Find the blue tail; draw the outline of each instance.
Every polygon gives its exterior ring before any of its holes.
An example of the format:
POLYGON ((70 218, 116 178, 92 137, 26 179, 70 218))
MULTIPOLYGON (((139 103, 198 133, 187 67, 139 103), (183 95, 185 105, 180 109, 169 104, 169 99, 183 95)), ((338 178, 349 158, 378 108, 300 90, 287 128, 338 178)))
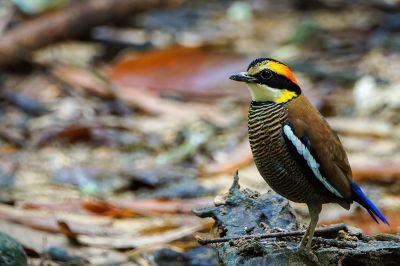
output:
POLYGON ((377 217, 384 223, 388 225, 389 225, 389 223, 384 216, 379 210, 373 203, 363 192, 357 183, 353 183, 352 186, 352 199, 364 207, 375 221, 379 224, 377 217))

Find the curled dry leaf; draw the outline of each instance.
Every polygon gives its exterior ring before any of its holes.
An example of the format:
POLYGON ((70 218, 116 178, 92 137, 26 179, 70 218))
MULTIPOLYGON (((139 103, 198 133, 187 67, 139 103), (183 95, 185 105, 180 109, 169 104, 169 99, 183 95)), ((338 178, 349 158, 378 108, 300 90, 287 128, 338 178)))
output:
POLYGON ((117 207, 111 204, 104 201, 96 200, 89 200, 91 201, 86 201, 82 203, 82 207, 87 210, 98 215, 109 216, 109 217, 118 218, 131 218, 136 216, 139 215, 130 209, 117 207))

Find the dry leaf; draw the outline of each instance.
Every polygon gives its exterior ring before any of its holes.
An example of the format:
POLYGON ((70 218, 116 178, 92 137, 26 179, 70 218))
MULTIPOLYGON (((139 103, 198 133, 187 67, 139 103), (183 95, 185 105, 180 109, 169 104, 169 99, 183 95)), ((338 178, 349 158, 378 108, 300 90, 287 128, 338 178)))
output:
POLYGON ((387 225, 383 223, 377 224, 370 216, 365 210, 357 211, 349 215, 339 217, 333 220, 327 220, 323 221, 324 224, 328 224, 345 223, 352 226, 359 228, 365 233, 369 235, 373 235, 381 233, 397 233, 400 226, 400 218, 398 210, 380 209, 381 211, 387 219, 391 225, 387 225))
POLYGON ((211 52, 197 48, 177 47, 173 47, 163 50, 157 50, 138 55, 125 57, 113 67, 110 75, 112 79, 118 87, 129 87, 132 94, 139 94, 144 90, 149 90, 160 93, 164 95, 181 96, 199 100, 215 100, 229 96, 244 99, 249 99, 247 92, 240 84, 236 84, 228 79, 230 75, 243 70, 248 65, 248 60, 240 56, 211 52))
POLYGON ((363 182, 367 181, 381 183, 387 183, 392 184, 395 182, 400 181, 400 164, 391 163, 377 162, 373 162, 367 165, 352 165, 352 170, 354 178, 358 181, 363 182))
POLYGON ((85 236, 80 236, 79 241, 84 244, 94 246, 106 248, 123 249, 139 248, 154 245, 154 244, 167 243, 192 235, 197 232, 209 226, 209 222, 203 221, 202 223, 189 225, 184 225, 176 229, 167 231, 168 232, 152 235, 137 236, 129 235, 124 235, 118 238, 85 236))
POLYGON ((201 198, 197 199, 171 200, 151 200, 153 199, 145 200, 134 200, 130 201, 126 200, 120 200, 117 202, 120 207, 127 208, 137 213, 149 215, 162 214, 192 214, 191 210, 194 208, 204 207, 213 205, 213 198, 201 198))
POLYGON ((115 218, 131 218, 137 216, 138 214, 131 210, 126 208, 120 208, 113 205, 104 201, 96 200, 89 200, 91 201, 86 201, 82 203, 82 207, 87 210, 98 215, 107 216, 115 218))

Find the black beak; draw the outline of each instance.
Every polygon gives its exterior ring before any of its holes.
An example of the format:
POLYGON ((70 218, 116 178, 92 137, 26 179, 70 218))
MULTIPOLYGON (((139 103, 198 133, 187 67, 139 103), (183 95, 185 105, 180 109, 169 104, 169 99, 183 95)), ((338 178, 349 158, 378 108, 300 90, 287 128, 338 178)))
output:
POLYGON ((247 72, 242 72, 235 74, 229 77, 232 80, 241 82, 254 83, 258 81, 255 77, 250 76, 247 72))

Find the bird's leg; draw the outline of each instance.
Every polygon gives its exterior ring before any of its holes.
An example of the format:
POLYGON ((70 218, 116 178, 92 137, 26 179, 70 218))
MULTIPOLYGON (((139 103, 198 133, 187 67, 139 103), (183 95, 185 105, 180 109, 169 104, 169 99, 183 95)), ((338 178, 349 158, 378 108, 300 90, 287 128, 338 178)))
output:
POLYGON ((322 204, 307 204, 308 206, 309 211, 311 220, 310 222, 310 226, 308 232, 308 240, 306 246, 306 250, 310 250, 311 248, 312 240, 316 226, 318 222, 320 213, 322 208, 322 204))
POLYGON ((322 208, 322 204, 307 204, 308 206, 310 216, 311 220, 309 225, 301 241, 299 246, 299 250, 303 250, 304 248, 308 250, 311 248, 312 238, 314 234, 315 228, 319 218, 319 214, 322 208))

